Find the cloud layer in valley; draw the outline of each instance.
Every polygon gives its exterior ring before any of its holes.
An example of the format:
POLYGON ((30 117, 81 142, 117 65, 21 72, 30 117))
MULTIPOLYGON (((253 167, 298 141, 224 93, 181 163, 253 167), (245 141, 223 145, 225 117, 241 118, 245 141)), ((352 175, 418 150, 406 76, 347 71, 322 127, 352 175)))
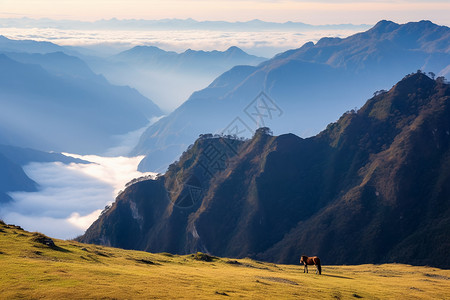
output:
POLYGON ((26 230, 42 232, 53 237, 66 239, 75 237, 83 233, 92 222, 96 220, 104 207, 112 202, 119 191, 129 181, 134 178, 155 173, 142 173, 135 170, 142 157, 129 158, 125 157, 106 157, 70 155, 91 162, 90 164, 75 164, 65 165, 59 162, 51 163, 32 163, 24 167, 25 173, 40 185, 39 191, 30 193, 22 192, 16 192, 9 195, 15 200, 0 209, 0 217, 6 222, 20 225, 26 230))

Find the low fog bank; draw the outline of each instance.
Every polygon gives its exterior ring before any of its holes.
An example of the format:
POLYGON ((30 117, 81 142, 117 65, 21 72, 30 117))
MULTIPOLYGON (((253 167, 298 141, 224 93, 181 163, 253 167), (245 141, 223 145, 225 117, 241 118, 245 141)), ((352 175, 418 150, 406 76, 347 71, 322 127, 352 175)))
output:
POLYGON ((119 190, 123 189, 124 185, 132 179, 146 175, 155 175, 155 173, 144 173, 137 171, 137 166, 143 157, 104 157, 91 155, 85 156, 65 153, 65 154, 91 162, 90 164, 79 164, 73 163, 66 165, 58 162, 48 163, 32 163, 24 167, 26 174, 40 185, 38 192, 14 192, 9 195, 15 200, 0 208, 0 216, 5 222, 19 225, 30 231, 38 231, 56 238, 70 239, 82 234, 98 217, 105 206, 113 202, 119 190))
MULTIPOLYGON (((145 131, 148 128, 166 115, 164 115, 150 119, 148 125, 134 131, 132 131, 122 135, 116 135, 111 138, 115 141, 115 146, 108 149, 102 154, 102 156, 111 157, 125 156, 129 156, 129 154, 134 148, 138 143, 141 136, 145 131)), ((66 153, 66 155, 75 157, 80 157, 79 155, 71 154, 66 153)))

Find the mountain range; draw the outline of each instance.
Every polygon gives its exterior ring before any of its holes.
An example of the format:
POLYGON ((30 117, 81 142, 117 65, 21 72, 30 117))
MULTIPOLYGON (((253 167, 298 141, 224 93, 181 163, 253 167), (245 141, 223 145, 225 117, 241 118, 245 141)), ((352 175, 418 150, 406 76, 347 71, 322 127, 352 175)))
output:
POLYGON ((8 39, 7 37, 0 35, 0 51, 5 52, 17 52, 34 53, 38 53, 43 54, 53 52, 64 51, 65 48, 50 42, 29 40, 18 40, 8 39))
POLYGON ((450 85, 441 77, 434 80, 419 72, 407 76, 388 91, 379 92, 358 110, 349 111, 317 135, 304 139, 293 134, 273 136, 267 127, 258 129, 251 139, 209 134, 203 135, 174 163, 170 165, 166 173, 153 180, 142 180, 129 186, 86 232, 79 241, 154 252, 190 253, 197 251, 228 257, 252 257, 273 262, 296 263, 300 254, 318 255, 324 264, 353 264, 395 262, 449 267, 450 233, 450 85))
POLYGON ((221 73, 237 65, 247 64, 252 65, 258 64, 267 59, 248 54, 236 46, 229 47, 226 51, 198 51, 189 49, 182 53, 177 53, 173 51, 165 51, 157 47, 151 46, 136 46, 136 47, 120 53, 113 57, 116 61, 129 63, 135 66, 140 66, 145 65, 149 67, 177 72, 190 70, 191 73, 204 72, 209 72, 214 73, 220 70, 224 70, 221 73))
POLYGON ((132 88, 112 85, 102 76, 96 74, 80 59, 62 52, 38 53, 58 49, 59 46, 49 43, 29 41, 13 41, 2 37, 0 43, 0 66, 2 70, 0 77, 0 104, 3 108, 0 112, 0 141, 4 144, 37 149, 47 151, 68 152, 84 154, 103 153, 116 143, 115 136, 125 134, 148 125, 151 118, 159 117, 162 113, 158 106, 132 88))
POLYGON ((237 65, 256 65, 266 60, 265 58, 250 55, 237 47, 231 47, 224 51, 198 51, 189 49, 181 53, 177 53, 173 51, 166 51, 154 46, 137 46, 108 58, 88 57, 84 58, 94 71, 102 74, 110 81, 116 84, 133 86, 146 96, 153 100, 163 109, 169 112, 175 109, 195 91, 204 88, 219 75, 237 65))
POLYGON ((268 22, 256 19, 243 22, 211 21, 198 21, 190 18, 186 19, 166 19, 154 20, 132 19, 121 20, 114 18, 107 20, 104 19, 92 22, 71 20, 54 20, 46 18, 42 19, 22 18, 0 18, 0 27, 27 28, 47 28, 70 29, 109 29, 132 30, 220 30, 243 31, 278 30, 303 30, 338 29, 365 29, 370 25, 341 24, 319 25, 313 25, 300 22, 286 22, 282 23, 272 22, 268 22))
POLYGON ((139 168, 143 171, 164 171, 171 162, 177 158, 188 145, 193 143, 199 134, 209 132, 236 134, 248 137, 260 126, 268 126, 277 134, 291 132, 303 137, 313 136, 325 128, 327 124, 338 119, 341 112, 361 107, 374 91, 384 89, 391 86, 405 74, 421 70, 434 73, 438 76, 446 76, 450 71, 450 29, 445 26, 439 26, 428 21, 413 22, 401 25, 390 21, 380 21, 372 29, 344 38, 322 38, 315 44, 311 42, 307 43, 300 48, 282 53, 256 66, 237 66, 219 76, 206 88, 192 94, 189 99, 168 116, 158 121, 146 130, 131 155, 146 155, 139 168))

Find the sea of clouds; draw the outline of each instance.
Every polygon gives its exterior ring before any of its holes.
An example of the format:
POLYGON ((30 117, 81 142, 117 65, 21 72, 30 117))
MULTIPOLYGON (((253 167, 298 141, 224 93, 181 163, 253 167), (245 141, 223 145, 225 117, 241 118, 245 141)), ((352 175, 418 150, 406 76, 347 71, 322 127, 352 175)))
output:
POLYGON ((313 30, 301 32, 291 31, 262 31, 250 32, 195 30, 107 30, 79 30, 48 28, 0 28, 2 35, 12 39, 30 39, 40 41, 48 41, 64 46, 78 46, 88 48, 97 52, 110 55, 130 48, 137 45, 150 45, 177 52, 182 52, 187 49, 200 50, 225 50, 232 46, 240 47, 251 54, 269 58, 278 53, 290 49, 298 48, 308 41, 316 42, 322 37, 345 37, 355 33, 360 30, 334 29, 313 30))
POLYGON ((145 173, 137 171, 137 167, 144 156, 130 157, 125 156, 137 142, 143 131, 158 119, 154 119, 145 127, 123 135, 116 136, 116 147, 109 149, 103 156, 93 155, 64 154, 90 163, 76 163, 64 164, 60 162, 37 163, 33 162, 23 167, 26 174, 39 185, 37 192, 18 192, 8 193, 15 200, 0 207, 0 218, 10 224, 16 224, 29 231, 39 231, 52 237, 64 239, 71 239, 83 234, 88 227, 98 218, 103 209, 114 201, 119 192, 125 188, 125 184, 137 177, 157 174, 150 172, 145 173))
POLYGON ((1 208, 2 219, 8 223, 17 224, 30 231, 39 231, 56 238, 67 239, 74 238, 84 232, 98 217, 105 206, 112 203, 120 190, 124 188, 124 185, 132 179, 146 175, 157 175, 153 173, 142 173, 136 170, 139 163, 143 157, 104 157, 91 155, 83 156, 65 153, 65 154, 91 162, 87 164, 79 164, 73 163, 66 165, 59 162, 45 163, 31 163, 23 168, 28 176, 39 184, 39 190, 35 192, 14 192, 9 195, 15 200, 1 208))

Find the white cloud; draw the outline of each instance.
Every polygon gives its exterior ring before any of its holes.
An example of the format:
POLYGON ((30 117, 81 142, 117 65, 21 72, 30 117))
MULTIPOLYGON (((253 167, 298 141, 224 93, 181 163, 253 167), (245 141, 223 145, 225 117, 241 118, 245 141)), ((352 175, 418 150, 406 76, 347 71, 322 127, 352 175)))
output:
POLYGON ((50 236, 54 238, 67 239, 74 238, 78 236, 85 231, 69 223, 66 219, 54 218, 42 216, 31 216, 12 211, 3 217, 3 220, 8 223, 18 225, 26 230, 31 231, 37 231, 45 234, 50 236))
POLYGON ((144 173, 137 171, 137 166, 144 156, 132 157, 131 158, 122 156, 116 157, 104 157, 93 155, 80 155, 65 153, 63 154, 92 162, 92 164, 70 164, 67 169, 82 173, 93 178, 93 180, 97 180, 105 183, 114 188, 114 193, 118 193, 119 190, 122 189, 127 182, 134 178, 155 173, 144 173))
POLYGON ((83 230, 85 230, 98 218, 102 211, 103 210, 99 209, 86 216, 82 216, 78 213, 76 212, 72 213, 70 217, 67 220, 68 222, 77 227, 83 230))
POLYGON ((60 45, 92 47, 98 49, 100 44, 115 48, 117 52, 138 45, 152 45, 160 47, 166 50, 181 52, 187 49, 202 50, 225 50, 231 46, 237 46, 253 54, 270 57, 279 52, 299 47, 309 41, 316 41, 324 36, 343 37, 356 33, 358 30, 320 30, 299 32, 293 31, 284 31, 234 32, 200 30, 168 31, 160 31, 156 30, 150 31, 112 30, 69 30, 49 28, 0 28, 2 35, 12 39, 31 39, 39 41, 49 41, 60 45))
POLYGON ((108 157, 69 155, 93 162, 89 164, 75 164, 65 165, 59 162, 51 163, 32 163, 24 167, 25 173, 40 185, 39 192, 15 192, 10 194, 14 201, 0 208, 0 216, 6 222, 19 225, 29 231, 39 231, 53 237, 66 239, 75 237, 83 233, 98 216, 106 205, 112 203, 119 190, 129 181, 134 178, 153 173, 143 173, 136 171, 137 167, 142 157, 108 157))
POLYGON ((155 123, 159 120, 165 115, 157 117, 152 117, 148 125, 134 131, 122 135, 112 136, 115 138, 116 146, 109 149, 104 153, 105 156, 110 157, 118 156, 122 156, 126 155, 131 152, 138 143, 141 136, 148 127, 155 123))

